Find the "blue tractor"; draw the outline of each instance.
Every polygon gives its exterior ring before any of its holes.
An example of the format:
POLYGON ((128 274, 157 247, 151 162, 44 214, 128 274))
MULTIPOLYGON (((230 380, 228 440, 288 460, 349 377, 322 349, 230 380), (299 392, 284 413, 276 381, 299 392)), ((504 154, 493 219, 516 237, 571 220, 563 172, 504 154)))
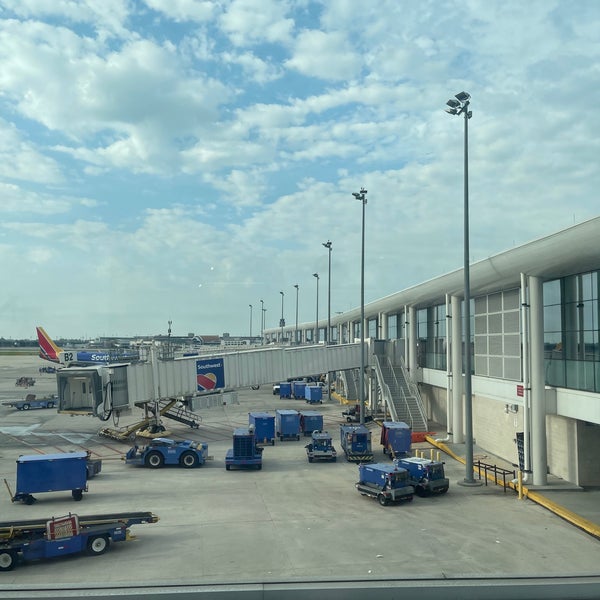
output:
POLYGON ((156 469, 168 465, 175 465, 187 468, 194 468, 203 465, 208 458, 208 444, 191 440, 177 441, 167 438, 158 437, 151 440, 148 445, 140 448, 136 445, 131 448, 127 453, 125 457, 126 464, 138 465, 156 469))

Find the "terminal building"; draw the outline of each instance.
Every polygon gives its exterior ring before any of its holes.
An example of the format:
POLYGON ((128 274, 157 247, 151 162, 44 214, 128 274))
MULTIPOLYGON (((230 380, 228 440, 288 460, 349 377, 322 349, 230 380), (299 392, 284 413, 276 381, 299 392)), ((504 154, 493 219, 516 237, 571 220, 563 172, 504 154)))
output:
POLYGON ((509 462, 519 463, 518 442, 522 467, 533 485, 546 485, 548 473, 580 486, 600 486, 600 216, 470 265, 470 340, 464 344, 464 272, 460 269, 364 305, 365 321, 361 324, 361 308, 329 316, 330 330, 327 318, 314 322, 265 330, 265 342, 295 346, 321 342, 326 345, 354 343, 361 337, 361 326, 369 343, 369 360, 365 379, 371 408, 375 408, 385 386, 380 377, 373 377, 373 355, 381 374, 384 364, 405 371, 409 383, 416 386, 426 418, 448 430, 437 435, 455 443, 465 443, 463 354, 465 348, 471 353, 472 389, 472 435, 478 447, 509 462))

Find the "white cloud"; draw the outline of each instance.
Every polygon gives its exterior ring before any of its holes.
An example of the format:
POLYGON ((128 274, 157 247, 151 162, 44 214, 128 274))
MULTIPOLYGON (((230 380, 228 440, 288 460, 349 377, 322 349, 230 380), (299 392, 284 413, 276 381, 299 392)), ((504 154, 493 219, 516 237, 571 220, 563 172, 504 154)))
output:
MULTIPOLYGON (((14 184, 0 182, 0 196, 2 200, 0 203, 0 215, 19 214, 36 214, 51 215, 68 213, 75 207, 80 206, 91 208, 97 206, 97 201, 87 198, 71 197, 63 195, 46 193, 41 193, 24 189, 14 184)), ((5 222, 0 225, 2 227, 10 228, 10 223, 5 222)))
POLYGON ((154 10, 163 14, 167 17, 177 21, 197 21, 201 22, 209 20, 213 15, 216 10, 217 3, 210 0, 170 0, 166 2, 163 0, 143 0, 145 4, 154 10))
POLYGON ((64 180, 61 171, 61 165, 55 160, 45 155, 32 143, 26 140, 15 126, 0 118, 0 178, 48 184, 55 184, 64 180))
POLYGON ((336 81, 349 80, 359 75, 362 64, 362 58, 355 51, 342 32, 326 32, 314 30, 300 32, 295 41, 292 58, 286 61, 286 66, 308 76, 336 81))
POLYGON ((293 20, 285 17, 289 9, 288 2, 284 0, 232 0, 226 8, 220 19, 222 30, 227 34, 234 45, 239 47, 252 45, 265 42, 274 43, 288 43, 293 29, 293 20))
POLYGON ((61 18, 73 23, 82 23, 91 25, 95 28, 100 38, 115 35, 120 37, 128 34, 124 24, 130 14, 131 0, 103 0, 99 3, 95 0, 79 0, 75 1, 69 0, 2 0, 4 10, 9 11, 20 17, 31 19, 56 18, 61 18))

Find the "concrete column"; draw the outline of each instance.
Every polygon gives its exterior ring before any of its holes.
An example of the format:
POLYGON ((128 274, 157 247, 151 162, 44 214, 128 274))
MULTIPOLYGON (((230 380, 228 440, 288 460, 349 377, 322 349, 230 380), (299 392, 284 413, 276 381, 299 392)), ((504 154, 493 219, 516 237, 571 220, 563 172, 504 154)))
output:
POLYGON ((415 383, 417 380, 417 320, 415 307, 409 306, 408 319, 409 322, 407 328, 409 353, 407 363, 411 378, 415 383))
POLYGON ((379 323, 380 327, 379 338, 382 339, 389 339, 388 330, 388 317, 387 313, 380 313, 379 318, 379 323))
POLYGON ((545 394, 544 357, 543 292, 542 280, 538 277, 529 276, 530 309, 530 354, 531 360, 530 364, 531 378, 531 431, 532 441, 531 445, 533 480, 533 485, 547 485, 547 479, 546 413, 545 394))
POLYGON ((462 325, 462 298, 455 296, 451 296, 451 363, 452 385, 452 406, 453 413, 452 417, 453 435, 452 439, 454 443, 464 443, 463 404, 463 355, 462 348, 463 344, 462 325))

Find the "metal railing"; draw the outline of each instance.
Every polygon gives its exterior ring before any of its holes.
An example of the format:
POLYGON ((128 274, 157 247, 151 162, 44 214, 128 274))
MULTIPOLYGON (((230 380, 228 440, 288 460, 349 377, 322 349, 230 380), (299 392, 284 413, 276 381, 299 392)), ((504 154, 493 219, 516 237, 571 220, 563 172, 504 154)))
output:
MULTIPOLYGON (((378 356, 374 355, 373 358, 374 359, 373 366, 376 373, 383 400, 388 408, 393 421, 398 421, 398 417, 396 408, 392 394, 388 385, 385 381, 378 356)), ((412 423, 407 424, 412 427, 412 423)))

